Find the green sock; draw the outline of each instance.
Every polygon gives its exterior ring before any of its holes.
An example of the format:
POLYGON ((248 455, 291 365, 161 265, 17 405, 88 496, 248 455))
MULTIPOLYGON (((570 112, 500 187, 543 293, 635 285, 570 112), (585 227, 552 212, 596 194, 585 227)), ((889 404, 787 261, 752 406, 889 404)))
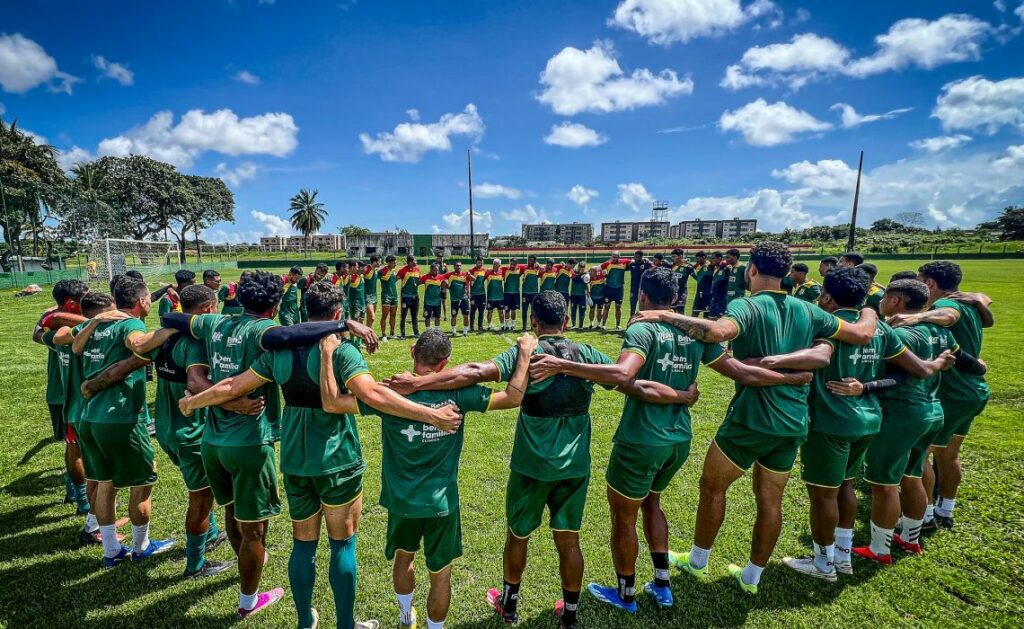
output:
POLYGON ((193 573, 203 568, 205 564, 205 550, 206 536, 202 534, 186 534, 186 546, 185 550, 186 560, 186 572, 193 573))
POLYGON ((66 496, 71 498, 76 497, 75 489, 75 485, 73 481, 69 472, 65 471, 63 475, 65 484, 66 496))
MULTIPOLYGON (((311 627, 313 621, 311 608, 312 598, 315 582, 317 541, 302 541, 293 539, 293 546, 288 565, 288 575, 300 627, 311 627)), ((339 621, 339 626, 348 626, 341 624, 339 621)))
POLYGON ((82 484, 74 486, 74 493, 77 505, 77 510, 81 513, 85 513, 91 510, 91 506, 87 494, 87 483, 82 483, 82 484))
POLYGON ((213 542, 218 538, 219 534, 219 530, 215 516, 215 514, 211 509, 209 520, 209 524, 208 531, 206 535, 207 542, 213 542))
POLYGON ((336 610, 336 615, 339 627, 349 627, 354 625, 354 606, 357 582, 356 545, 356 533, 346 540, 330 540, 329 581, 334 595, 336 610))

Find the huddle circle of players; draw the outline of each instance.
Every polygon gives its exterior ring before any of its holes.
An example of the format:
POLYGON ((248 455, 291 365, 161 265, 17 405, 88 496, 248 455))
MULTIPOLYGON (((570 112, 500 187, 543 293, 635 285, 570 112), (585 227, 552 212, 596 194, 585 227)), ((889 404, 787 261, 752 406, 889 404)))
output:
POLYGON ((486 601, 506 622, 515 622, 530 537, 542 525, 545 508, 560 566, 562 597, 553 605, 559 627, 577 627, 584 563, 579 540, 590 476, 591 402, 595 384, 621 392, 626 398, 606 472, 615 583, 587 585, 591 599, 635 614, 639 516, 654 572, 642 591, 658 607, 673 607, 672 569, 706 582, 713 572, 708 558, 725 517, 727 488, 751 469, 757 508, 749 559, 726 568, 742 592, 754 595, 780 533, 782 494, 798 456, 809 496, 813 550, 807 558, 782 558, 787 568, 827 582, 853 573, 854 557, 890 565, 894 552, 922 554, 922 531, 953 528, 962 441, 989 398, 980 354, 983 328, 993 325, 990 301, 984 294, 960 292, 961 270, 954 262, 936 261, 896 275, 885 288, 874 282, 876 269, 855 252, 820 262, 820 285, 780 242, 752 245, 745 265, 736 250, 688 262, 678 249, 672 261, 613 258, 598 267, 530 263, 446 269, 442 259, 422 275, 412 258, 399 269, 393 256, 365 265, 341 262, 331 278, 322 264, 312 276, 245 271, 237 283, 223 284, 218 273, 181 271, 158 299, 136 272, 113 278, 109 294, 90 292, 83 282, 63 279, 52 288, 56 306, 43 314, 33 338, 49 347, 47 399, 56 436, 66 442, 67 494, 85 520, 80 541, 101 546, 104 569, 166 552, 178 541, 150 539, 151 489, 157 479, 146 404, 146 365, 157 375, 155 436, 188 488, 184 577, 211 577, 231 569, 234 562, 207 558, 224 540, 230 543, 240 577, 238 615, 245 618, 283 599, 283 588, 260 588, 268 520, 281 512, 278 464, 294 530, 287 575, 300 628, 318 625, 312 600, 321 527, 327 524, 329 579, 340 627, 377 627, 377 620, 355 621, 356 551, 365 470, 355 415, 380 416, 383 452, 379 503, 388 510, 385 554, 392 565, 399 627, 416 627, 414 558, 422 552, 429 572, 426 627, 443 627, 451 601, 451 564, 462 555, 458 470, 467 414, 519 408, 506 493, 506 530, 501 587, 486 591, 486 601), (736 382, 736 392, 703 462, 692 549, 673 553, 660 497, 691 453, 691 407, 698 402, 697 373, 702 364, 736 382), (454 327, 460 311, 463 334, 499 313, 499 329, 512 329, 519 307, 532 332, 491 360, 448 366, 453 342, 438 326, 446 288, 454 327), (376 382, 362 354, 378 348, 373 325, 379 304, 382 337, 393 336, 396 308, 415 334, 410 371, 376 382), (584 326, 588 307, 595 327, 607 326, 608 303, 614 303, 618 323, 626 272, 630 272, 630 315, 617 361, 564 333, 584 326), (866 546, 853 545, 858 475, 871 485, 870 537, 866 546), (131 545, 124 545, 114 507, 118 489, 128 490, 131 545), (163 326, 149 331, 143 321, 157 300, 163 326), (424 332, 418 330, 419 285, 424 285, 424 332), (697 292, 688 316, 686 286, 693 276, 697 292))

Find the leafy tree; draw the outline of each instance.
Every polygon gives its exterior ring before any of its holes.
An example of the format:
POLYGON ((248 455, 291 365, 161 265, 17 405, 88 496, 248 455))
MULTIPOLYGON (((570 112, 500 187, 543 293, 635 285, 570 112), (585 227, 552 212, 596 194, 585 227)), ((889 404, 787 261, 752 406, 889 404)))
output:
POLYGON ((50 233, 44 226, 52 211, 60 204, 67 192, 67 180, 56 160, 58 152, 53 146, 37 143, 33 137, 17 128, 17 120, 8 125, 0 117, 0 213, 7 252, 21 252, 21 238, 24 233, 32 235, 34 256, 39 254, 39 239, 43 238, 49 249, 52 245, 50 233))
POLYGON ((355 225, 350 225, 339 228, 339 232, 347 237, 364 236, 368 236, 372 234, 372 231, 368 228, 355 225))
POLYGON ((182 262, 183 262, 186 243, 189 233, 193 234, 197 250, 198 260, 201 261, 200 232, 218 222, 233 222, 234 197, 222 179, 192 175, 183 175, 182 184, 175 192, 176 199, 170 228, 177 238, 182 262))
POLYGON ((870 227, 870 231, 877 232, 897 232, 902 231, 904 226, 895 220, 888 218, 883 218, 873 222, 870 227))
POLYGON ((895 222, 906 228, 908 230, 915 231, 924 229, 926 223, 924 215, 920 212, 910 211, 897 213, 894 217, 895 222))
POLYGON ((1011 206, 1005 208, 995 221, 997 229, 1001 230, 1000 240, 1006 241, 1011 240, 1019 240, 1024 239, 1024 207, 1015 207, 1011 206))
POLYGON ((303 234, 307 247, 311 245, 310 235, 320 230, 328 215, 323 203, 317 201, 318 190, 309 191, 303 187, 300 192, 292 197, 290 201, 291 223, 292 227, 303 234))

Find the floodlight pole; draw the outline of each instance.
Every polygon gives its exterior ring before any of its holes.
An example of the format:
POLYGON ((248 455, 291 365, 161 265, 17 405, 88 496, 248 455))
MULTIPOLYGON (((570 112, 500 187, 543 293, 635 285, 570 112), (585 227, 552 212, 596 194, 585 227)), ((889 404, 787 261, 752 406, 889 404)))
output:
POLYGON ((862 149, 860 153, 855 192, 851 216, 851 220, 848 241, 846 251, 854 251, 856 239, 856 225, 859 200, 859 195, 861 179, 864 153, 862 149))
POLYGON ((468 186, 469 216, 470 239, 469 248, 471 261, 475 262, 475 247, 473 207, 472 173, 471 154, 471 149, 467 149, 468 186))

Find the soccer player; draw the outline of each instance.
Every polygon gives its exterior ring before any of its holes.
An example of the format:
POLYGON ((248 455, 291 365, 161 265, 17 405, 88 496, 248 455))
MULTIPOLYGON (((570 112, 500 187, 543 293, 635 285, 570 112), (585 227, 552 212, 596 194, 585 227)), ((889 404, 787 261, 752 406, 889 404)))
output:
POLYGON ((606 275, 600 266, 594 266, 589 273, 590 280, 589 285, 589 291, 592 304, 589 317, 590 323, 590 327, 596 329, 604 329, 607 315, 606 282, 606 275))
POLYGON ((605 294, 606 306, 602 326, 605 327, 610 307, 614 303, 616 318, 616 330, 621 329, 621 308, 625 283, 626 261, 621 258, 619 251, 614 251, 610 259, 599 265, 605 276, 605 294))
POLYGON ((377 254, 371 254, 369 257, 369 264, 363 268, 363 274, 365 301, 365 322, 366 326, 372 329, 376 319, 376 308, 378 301, 378 286, 380 263, 381 257, 377 254))
MULTIPOLYGON (((447 297, 448 285, 441 285, 440 298, 441 303, 440 308, 440 319, 447 319, 447 297)), ((442 253, 437 253, 435 263, 437 267, 437 271, 439 275, 445 275, 449 272, 449 268, 442 253)))
POLYGON ((713 271, 711 265, 708 261, 706 252, 700 251, 695 254, 695 263, 693 266, 693 274, 696 286, 695 296, 692 308, 692 316, 697 317, 706 316, 710 305, 711 287, 711 283, 713 271))
POLYGON ((586 271, 584 262, 580 261, 572 272, 571 277, 570 298, 571 302, 570 317, 570 324, 577 330, 584 330, 585 318, 587 311, 587 297, 589 289, 588 286, 590 278, 586 271))
POLYGON ((885 287, 875 281, 878 271, 877 266, 871 263, 862 263, 855 267, 862 270, 869 276, 871 283, 865 301, 866 305, 877 311, 881 302, 884 297, 885 287))
POLYGON ((914 271, 900 271, 895 273, 891 276, 889 281, 890 283, 894 282, 898 280, 909 279, 918 279, 918 274, 914 271))
MULTIPOLYGON (((230 283, 223 285, 218 289, 218 300, 223 303, 221 313, 227 315, 234 315, 241 314, 244 309, 241 305, 238 299, 237 292, 238 283, 230 283)), ((239 282, 243 281, 252 274, 252 271, 243 271, 240 276, 239 282)))
POLYGON ((150 293, 144 281, 122 276, 114 286, 114 300, 118 310, 101 314, 75 327, 73 349, 82 359, 82 375, 86 381, 98 376, 109 367, 134 355, 141 361, 122 381, 100 391, 82 390, 85 400, 76 435, 82 450, 87 477, 97 483, 93 507, 100 529, 103 547, 103 567, 113 568, 128 558, 142 560, 169 550, 176 544, 175 540, 149 540, 152 486, 157 478, 154 462, 154 454, 147 428, 147 415, 141 412, 147 401, 144 364, 150 361, 150 353, 170 335, 161 331, 147 332, 143 320, 151 309, 150 293), (129 514, 132 524, 133 546, 130 550, 117 540, 115 506, 117 491, 129 487, 129 514))
POLYGON ((522 271, 522 330, 524 331, 528 329, 530 318, 530 310, 533 301, 539 293, 540 285, 540 274, 542 270, 538 263, 535 255, 529 255, 528 260, 526 265, 521 267, 522 271))
POLYGON ((389 336, 395 337, 395 328, 396 310, 398 306, 397 275, 396 267, 397 263, 395 256, 389 254, 385 259, 385 263, 378 273, 381 286, 381 340, 386 342, 389 336))
POLYGON ((452 334, 457 334, 456 323, 458 315, 461 311, 463 321, 462 335, 467 336, 470 329, 470 313, 469 298, 470 284, 474 279, 470 273, 462 271, 462 263, 457 261, 453 264, 454 270, 444 275, 442 279, 448 285, 451 302, 451 328, 452 334))
POLYGON ((794 289, 793 296, 804 301, 811 303, 817 303, 822 293, 822 286, 812 279, 808 278, 809 267, 804 263, 798 262, 793 264, 791 271, 787 276, 793 284, 794 289))
MULTIPOLYGON (((871 382, 868 393, 879 390, 878 382, 886 375, 886 365, 890 363, 901 370, 901 380, 908 373, 927 378, 946 366, 942 360, 924 362, 912 352, 908 352, 899 335, 883 322, 879 322, 876 333, 867 346, 852 345, 831 339, 802 352, 811 352, 823 349, 831 360, 827 366, 814 372, 810 402, 810 422, 807 441, 801 445, 802 479, 806 483, 810 502, 810 521, 814 552, 812 557, 798 559, 785 556, 783 563, 796 571, 816 578, 835 581, 838 573, 852 574, 851 554, 853 527, 857 513, 853 480, 863 467, 864 455, 881 426, 882 413, 876 396, 841 397, 830 392, 830 383, 849 381, 871 382)), ((819 303, 822 309, 847 322, 855 321, 869 284, 868 276, 858 269, 840 268, 827 275, 819 303)), ((771 366, 777 369, 794 365, 777 359, 771 366)))
POLYGON ((497 258, 493 260, 491 269, 487 270, 484 275, 485 281, 487 301, 488 330, 498 331, 493 324, 493 313, 497 309, 499 318, 500 330, 506 330, 506 305, 504 291, 504 280, 506 269, 501 266, 501 260, 497 258))
POLYGON ((634 252, 634 257, 627 265, 627 270, 630 274, 630 293, 629 297, 630 305, 630 309, 629 313, 630 317, 635 313, 639 297, 640 283, 644 272, 652 266, 651 262, 644 258, 644 253, 641 249, 634 252))
POLYGON ((346 319, 348 318, 347 314, 349 309, 348 290, 351 279, 349 272, 349 261, 345 260, 335 262, 336 271, 332 275, 331 280, 332 284, 340 287, 342 291, 346 294, 346 298, 343 304, 343 309, 342 316, 346 319))
MULTIPOLYGON (((983 376, 965 373, 958 370, 947 374, 942 378, 939 394, 944 417, 943 426, 933 443, 933 456, 938 469, 939 499, 934 508, 934 519, 938 525, 948 529, 953 527, 953 512, 962 475, 960 450, 975 418, 983 412, 991 393, 983 376)), ((929 292, 929 310, 919 313, 902 315, 891 322, 896 326, 925 322, 948 329, 963 352, 978 358, 982 350, 983 328, 991 327, 994 323, 986 301, 978 302, 964 299, 964 295, 958 292, 962 277, 962 269, 951 261, 934 261, 921 266, 918 271, 919 279, 927 285, 929 292)), ((934 480, 927 469, 926 484, 934 486, 934 480)))
POLYGON ((432 263, 430 267, 429 273, 421 277, 419 281, 424 287, 424 307, 423 311, 424 321, 425 328, 435 327, 440 329, 441 311, 441 305, 442 301, 441 290, 445 283, 444 276, 440 274, 436 263, 432 263))
POLYGON ((505 269, 503 293, 506 315, 504 329, 510 330, 514 330, 516 326, 517 316, 517 312, 520 308, 521 304, 521 297, 520 293, 522 273, 526 266, 518 264, 513 257, 505 269))
POLYGON ((696 377, 699 365, 706 364, 717 371, 752 386, 759 386, 808 381, 806 374, 781 374, 756 367, 749 367, 727 355, 720 344, 695 340, 659 321, 659 315, 670 314, 677 297, 678 284, 674 274, 667 267, 646 271, 641 288, 640 311, 633 319, 643 318, 645 322, 629 324, 616 365, 586 365, 547 355, 532 359, 530 379, 535 383, 559 373, 619 387, 626 386, 637 378, 668 386, 672 398, 668 405, 630 395, 626 401, 618 428, 613 439, 614 446, 607 468, 607 496, 612 516, 611 550, 617 578, 617 587, 606 587, 592 583, 587 589, 596 599, 635 614, 635 567, 638 551, 636 524, 638 513, 643 512, 643 530, 651 555, 655 578, 643 588, 658 606, 673 606, 669 572, 668 524, 661 506, 660 495, 689 456, 692 433, 688 407, 697 401, 696 377))
MULTIPOLYGON (((707 578, 707 563, 713 544, 724 519, 727 489, 754 465, 753 484, 757 505, 750 558, 745 568, 732 564, 727 569, 745 592, 754 594, 781 530, 781 498, 799 447, 806 438, 809 386, 796 384, 758 388, 739 382, 729 408, 704 461, 693 547, 689 554, 674 555, 675 565, 702 580, 707 578)), ((864 309, 856 323, 845 322, 815 306, 787 295, 780 289, 781 279, 789 272, 793 256, 784 244, 765 240, 752 246, 746 271, 752 296, 731 301, 723 318, 712 321, 661 311, 637 313, 636 320, 659 320, 680 328, 692 338, 709 343, 732 342, 733 355, 740 360, 785 354, 810 347, 816 339, 832 338, 861 346, 872 340, 878 316, 870 309, 864 309)))
MULTIPOLYGON (((427 601, 427 629, 443 629, 451 601, 451 564, 462 555, 461 528, 458 489, 458 467, 464 439, 464 421, 453 434, 428 426, 419 426, 385 412, 377 412, 360 404, 360 412, 381 416, 383 450, 381 503, 388 511, 385 555, 389 561, 394 560, 393 579, 399 610, 399 627, 416 627, 416 614, 413 604, 415 583, 414 560, 422 542, 427 567, 430 572, 430 591, 427 601)), ((477 385, 450 391, 420 391, 407 396, 411 401, 434 407, 453 403, 462 414, 517 408, 521 404, 528 380, 528 361, 537 346, 537 339, 530 334, 518 339, 519 357, 505 391, 496 391, 477 385)), ((452 341, 438 329, 427 329, 411 348, 415 375, 423 376, 442 371, 450 358, 452 341)))
POLYGON ((475 265, 468 271, 471 280, 470 301, 470 330, 475 330, 478 332, 482 332, 484 328, 484 314, 487 302, 485 277, 486 273, 486 269, 483 263, 483 256, 476 256, 475 265))
POLYGON ((280 304, 278 315, 281 325, 292 325, 300 323, 300 292, 298 288, 299 281, 303 279, 303 272, 301 267, 293 266, 287 275, 281 277, 284 287, 284 292, 280 304))
POLYGON ((397 279, 401 286, 401 338, 406 338, 406 324, 407 316, 411 315, 413 335, 419 337, 419 296, 420 270, 416 263, 416 258, 412 255, 407 255, 405 266, 397 271, 397 279))
MULTIPOLYGON (((362 504, 362 479, 364 468, 353 404, 343 409, 337 409, 338 383, 362 401, 401 416, 452 430, 460 417, 450 408, 431 409, 408 401, 375 382, 357 347, 349 341, 342 343, 331 334, 318 346, 295 342, 294 347, 261 353, 248 370, 222 380, 200 394, 181 399, 182 412, 213 406, 226 407, 232 399, 237 402, 272 381, 278 383, 287 404, 283 414, 281 442, 281 467, 293 530, 293 545, 288 572, 301 628, 316 626, 317 613, 311 606, 315 576, 315 560, 322 520, 326 520, 330 542, 330 582, 334 595, 339 627, 353 627, 356 573, 356 532, 362 504), (333 390, 323 387, 322 367, 335 377, 333 390)), ((306 291, 306 307, 312 323, 339 321, 345 292, 328 282, 317 282, 306 291)))
POLYGON ((366 319, 366 295, 365 276, 363 266, 359 261, 351 260, 348 265, 348 283, 344 302, 347 306, 345 314, 347 318, 362 322, 366 319))
POLYGON ((840 256, 837 267, 855 267, 864 263, 864 256, 858 252, 852 251, 848 251, 840 256))
POLYGON ((576 264, 575 260, 570 258, 565 265, 558 266, 556 280, 554 289, 561 294, 568 302, 570 294, 570 286, 572 278, 572 271, 576 264))
POLYGON ((730 275, 732 268, 726 262, 721 252, 712 252, 711 257, 712 276, 709 308, 707 314, 709 319, 718 319, 724 314, 727 304, 727 296, 730 283, 730 275))
POLYGON ((562 266, 561 264, 555 265, 553 258, 548 258, 544 267, 539 271, 540 283, 539 292, 550 291, 556 291, 556 285, 559 272, 562 266))
POLYGON ((695 269, 686 259, 684 250, 677 248, 672 251, 672 271, 676 274, 678 285, 677 302, 675 307, 675 311, 685 314, 688 298, 688 278, 695 275, 695 269))
POLYGON ((729 268, 729 275, 726 296, 726 306, 734 300, 745 296, 747 288, 746 267, 740 260, 740 253, 738 249, 733 248, 726 251, 725 261, 729 268))
POLYGON ((195 284, 195 273, 190 270, 182 269, 175 272, 175 280, 176 284, 173 290, 168 290, 164 296, 158 301, 158 315, 162 315, 168 312, 181 312, 180 297, 182 290, 186 287, 195 284))
POLYGON ((823 279, 830 271, 838 266, 839 260, 833 256, 829 256, 822 259, 819 264, 819 274, 823 279))

